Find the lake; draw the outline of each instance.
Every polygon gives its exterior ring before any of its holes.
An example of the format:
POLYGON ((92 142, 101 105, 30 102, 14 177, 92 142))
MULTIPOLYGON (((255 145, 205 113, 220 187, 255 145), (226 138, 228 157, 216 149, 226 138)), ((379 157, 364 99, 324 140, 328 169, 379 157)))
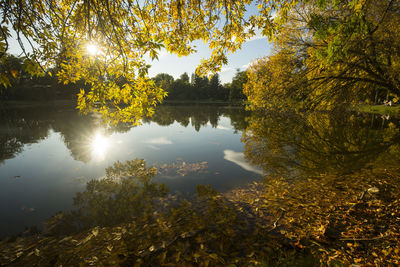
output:
POLYGON ((103 125, 97 115, 80 116, 70 105, 49 104, 44 106, 29 106, 5 107, 1 108, 0 131, 0 237, 20 232, 29 226, 41 226, 42 222, 57 212, 73 208, 72 199, 76 192, 83 191, 88 180, 104 177, 106 168, 116 162, 142 158, 148 165, 158 167, 159 173, 154 180, 166 184, 171 192, 193 193, 197 184, 209 184, 221 193, 261 180, 262 175, 279 175, 291 179, 324 173, 345 174, 378 165, 399 166, 399 119, 367 114, 327 114, 323 113, 301 114, 287 114, 277 113, 259 114, 247 112, 241 107, 199 105, 159 106, 153 118, 143 119, 143 125, 135 127, 122 124, 112 127, 103 125))
POLYGON ((152 118, 144 120, 142 126, 119 125, 115 127, 104 127, 98 115, 80 116, 73 108, 66 106, 50 105, 46 106, 3 108, 1 112, 0 133, 0 227, 2 235, 13 234, 23 230, 25 226, 37 225, 58 211, 72 209, 72 199, 75 193, 84 189, 87 181, 105 176, 105 168, 117 161, 124 161, 139 158, 145 159, 148 165, 160 167, 160 173, 155 180, 166 184, 171 191, 194 192, 196 184, 208 184, 222 192, 261 178, 262 170, 244 160, 241 133, 246 113, 239 107, 197 106, 161 106, 152 118))

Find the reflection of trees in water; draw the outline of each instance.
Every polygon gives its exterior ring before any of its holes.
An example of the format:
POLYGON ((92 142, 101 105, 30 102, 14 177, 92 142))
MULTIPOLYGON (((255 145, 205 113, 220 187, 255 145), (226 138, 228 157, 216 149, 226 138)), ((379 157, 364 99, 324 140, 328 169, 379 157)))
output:
POLYGON ((36 113, 28 112, 24 109, 14 109, 8 110, 4 109, 0 109, 0 163, 6 160, 14 157, 23 150, 23 146, 26 144, 32 144, 37 142, 46 138, 51 127, 50 128, 51 119, 47 118, 47 113, 44 109, 36 113))
MULTIPOLYGON (((91 154, 90 143, 96 129, 103 128, 100 117, 94 116, 82 116, 76 111, 68 107, 59 108, 49 105, 47 106, 3 109, 1 110, 0 125, 0 162, 12 158, 23 151, 23 145, 35 143, 48 137, 49 130, 53 130, 60 133, 66 146, 70 151, 73 158, 80 161, 86 162, 90 160, 91 154)), ((106 134, 110 134, 114 132, 122 132, 126 131, 126 125, 120 124, 115 127, 106 130, 106 134)))
POLYGON ((249 266, 261 257, 276 263, 288 250, 271 237, 270 233, 252 218, 247 218, 231 203, 208 186, 196 186, 197 196, 186 197, 174 195, 166 195, 167 189, 161 184, 156 184, 151 179, 157 172, 155 168, 148 168, 143 160, 136 159, 125 163, 118 162, 106 170, 106 178, 88 182, 85 191, 76 194, 74 201, 75 210, 56 214, 46 222, 46 235, 29 236, 0 242, 0 265, 14 265, 23 266, 40 262, 40 266, 61 265, 71 266, 80 265, 112 266, 215 266, 235 264, 241 266, 249 266))
POLYGON ((150 118, 145 119, 144 122, 154 122, 161 126, 167 126, 177 122, 186 128, 190 122, 197 132, 203 127, 209 124, 214 128, 218 127, 218 123, 221 116, 229 117, 231 119, 231 123, 235 130, 242 130, 246 127, 245 120, 245 116, 249 114, 241 107, 232 107, 210 106, 203 105, 193 106, 171 106, 165 105, 157 108, 155 114, 150 118))
MULTIPOLYGON (((132 127, 131 125, 122 123, 115 126, 104 127, 99 117, 95 115, 81 116, 69 106, 64 107, 49 106, 40 106, 21 108, 2 109, 0 120, 0 162, 14 157, 23 151, 23 145, 28 144, 35 143, 47 137, 51 129, 60 133, 66 146, 70 150, 72 158, 84 162, 88 162, 91 158, 91 143, 96 131, 102 129, 103 134, 109 135, 115 132, 123 133, 129 131, 132 127)), ((240 108, 231 108, 212 106, 160 106, 152 118, 144 119, 144 123, 154 122, 162 126, 168 126, 176 121, 182 126, 187 127, 190 123, 198 132, 203 127, 209 124, 213 127, 217 127, 220 116, 226 116, 231 118, 232 125, 238 130, 245 128, 244 118, 246 113, 240 108)))
POLYGON ((383 256, 382 251, 391 250, 399 245, 398 237, 400 230, 398 220, 400 214, 398 197, 400 188, 398 173, 400 164, 400 137, 398 121, 389 121, 373 115, 352 116, 348 114, 323 114, 319 113, 301 114, 265 113, 261 115, 252 115, 249 119, 249 126, 243 134, 242 139, 245 144, 245 157, 254 164, 262 167, 268 174, 263 183, 252 185, 248 188, 233 191, 232 198, 243 203, 247 203, 250 209, 259 216, 263 214, 274 214, 282 233, 302 246, 310 248, 318 255, 322 256, 322 265, 350 265, 355 262, 361 265, 386 265, 397 261, 399 254, 398 250, 389 257, 383 256))
POLYGON ((146 220, 146 216, 154 210, 154 200, 165 195, 168 190, 163 184, 157 184, 151 180, 157 173, 157 169, 153 167, 146 167, 145 160, 136 159, 131 161, 127 161, 123 163, 116 161, 114 165, 106 169, 106 177, 98 180, 92 180, 87 183, 86 190, 82 192, 78 192, 74 198, 73 202, 76 209, 71 212, 61 213, 55 216, 47 222, 47 231, 50 233, 64 233, 70 231, 75 231, 96 226, 114 226, 121 223, 134 220, 139 217, 146 220))
POLYGON ((53 125, 52 126, 55 132, 59 132, 62 136, 64 142, 66 146, 70 151, 72 157, 76 160, 84 162, 88 162, 91 158, 91 140, 95 133, 96 129, 101 127, 101 119, 94 116, 80 116, 77 112, 71 111, 67 111, 57 115, 53 125))
POLYGON ((398 238, 400 231, 398 220, 400 214, 398 193, 400 188, 398 176, 399 170, 377 170, 342 176, 326 175, 288 181, 284 178, 271 177, 266 183, 254 183, 243 189, 238 189, 221 196, 208 186, 196 186, 197 195, 189 198, 173 195, 166 195, 167 189, 151 180, 158 170, 146 167, 144 160, 138 159, 124 163, 117 162, 106 170, 106 178, 88 182, 84 191, 76 194, 74 201, 75 210, 58 213, 46 222, 46 235, 34 235, 0 242, 0 265, 14 265, 23 266, 38 262, 42 265, 78 265, 83 262, 95 265, 113 265, 131 266, 135 264, 149 266, 169 265, 176 266, 195 266, 201 259, 206 259, 206 265, 217 266, 235 261, 235 265, 246 266, 266 258, 267 266, 282 266, 282 258, 297 253, 288 266, 349 265, 356 262, 362 265, 395 266, 399 259, 398 238), (300 262, 302 253, 306 253, 304 264, 300 262), (309 250, 316 258, 310 259, 309 250))
MULTIPOLYGON (((399 151, 399 135, 397 122, 385 120, 380 117, 372 115, 354 116, 343 115, 313 114, 304 115, 294 114, 275 114, 251 115, 239 107, 203 106, 165 106, 159 106, 152 118, 145 119, 144 123, 154 122, 162 126, 170 125, 176 122, 185 127, 190 124, 198 131, 207 124, 217 128, 221 116, 229 117, 235 131, 247 129, 242 138, 245 145, 245 153, 247 158, 267 171, 286 172, 294 169, 306 172, 331 172, 338 173, 350 172, 377 162, 376 158, 387 161, 397 159, 393 155, 399 151)), ((86 162, 91 159, 91 141, 97 129, 104 129, 99 116, 81 116, 74 110, 52 106, 12 109, 1 109, 0 126, 0 161, 14 157, 21 152, 25 144, 32 144, 47 137, 50 129, 60 133, 66 146, 75 160, 86 162)), ((113 127, 108 127, 103 133, 107 135, 117 132, 126 132, 132 129, 130 125, 120 124, 113 127)))
MULTIPOLYGON (((158 198, 165 195, 165 188, 150 181, 157 170, 147 167, 142 159, 124 163, 117 163, 107 170, 107 178, 89 182, 85 191, 77 194, 74 201, 76 210, 57 214, 47 222, 48 235, 44 238, 40 237, 18 239, 14 242, 0 243, 4 262, 25 265, 38 261, 36 254, 53 256, 40 258, 44 262, 67 265, 90 258, 95 265, 112 265, 118 261, 130 266, 137 262, 148 263, 152 265, 169 260, 172 265, 196 265, 198 259, 210 259, 210 266, 218 265, 240 255, 251 255, 268 247, 270 252, 267 258, 282 250, 281 246, 312 249, 313 254, 321 258, 321 265, 335 264, 336 260, 350 266, 357 258, 359 265, 395 265, 399 258, 398 244, 400 211, 399 207, 399 125, 395 122, 368 115, 358 117, 321 114, 254 114, 247 118, 249 124, 243 136, 246 157, 268 171, 286 173, 294 168, 308 179, 289 179, 275 175, 267 177, 265 183, 255 183, 247 188, 234 190, 223 197, 205 187, 199 187, 199 199, 189 200, 158 198), (176 253, 185 252, 185 258, 180 260, 176 253), (208 258, 207 251, 217 252, 208 258), (281 249, 270 250, 275 246, 281 249)), ((77 137, 64 133, 66 125, 57 129, 73 139, 77 137)), ((84 129, 84 120, 76 124, 78 129, 84 129)), ((87 118, 92 121, 91 127, 96 127, 95 118, 87 118)), ((239 261, 238 265, 248 266, 246 261, 239 261)), ((172 117, 173 109, 167 110, 172 117)))
POLYGON ((298 175, 303 174, 329 173, 338 174, 350 173, 377 163, 385 164, 382 159, 398 158, 400 136, 399 127, 395 121, 385 121, 380 117, 372 115, 355 116, 348 114, 323 114, 319 113, 305 114, 280 114, 270 114, 254 115, 249 118, 250 125, 243 134, 242 140, 245 144, 245 156, 253 163, 260 166, 267 172, 298 175))

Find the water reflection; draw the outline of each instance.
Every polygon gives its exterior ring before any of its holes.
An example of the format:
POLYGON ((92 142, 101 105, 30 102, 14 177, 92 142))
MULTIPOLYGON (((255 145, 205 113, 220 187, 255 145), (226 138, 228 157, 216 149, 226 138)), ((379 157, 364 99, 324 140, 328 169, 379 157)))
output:
MULTIPOLYGON (((373 251, 379 241, 384 248, 397 246, 398 241, 393 239, 399 232, 399 205, 400 127, 399 119, 371 115, 311 113, 307 114, 277 113, 249 114, 240 109, 201 107, 177 107, 161 106, 153 118, 144 119, 144 126, 132 129, 127 125, 122 124, 112 128, 103 126, 96 116, 80 117, 73 113, 50 112, 44 117, 35 117, 29 112, 20 117, 21 111, 14 112, 7 122, 2 116, 2 159, 13 157, 22 152, 24 143, 31 144, 45 138, 54 131, 58 132, 75 160, 85 162, 95 159, 116 159, 111 157, 114 150, 123 155, 126 142, 116 149, 121 136, 116 139, 114 133, 125 132, 126 139, 135 139, 129 149, 142 150, 147 162, 166 158, 170 159, 170 164, 159 165, 157 169, 147 168, 143 160, 130 161, 124 164, 118 162, 106 172, 106 179, 94 179, 84 188, 74 188, 68 199, 77 192, 74 199, 75 211, 59 213, 47 222, 48 234, 66 234, 97 226, 112 226, 129 221, 132 232, 140 234, 132 240, 148 241, 152 239, 142 236, 152 228, 152 236, 158 237, 161 229, 170 229, 177 226, 177 222, 185 221, 185 233, 202 229, 217 229, 213 227, 203 227, 218 221, 216 216, 226 217, 227 212, 221 212, 221 206, 215 206, 215 212, 206 216, 195 214, 207 209, 192 209, 183 213, 171 213, 176 221, 157 227, 159 213, 153 211, 165 203, 155 197, 165 195, 165 188, 149 180, 154 176, 154 181, 178 185, 187 188, 194 188, 197 184, 214 182, 214 187, 221 191, 228 188, 227 199, 243 208, 235 218, 244 218, 243 212, 250 214, 251 221, 257 226, 276 225, 270 229, 257 229, 255 239, 259 238, 259 234, 276 230, 290 240, 297 240, 296 247, 304 240, 315 240, 323 245, 331 242, 327 250, 333 258, 340 254, 353 255, 353 249, 360 251, 373 251), (245 177, 266 174, 265 183, 253 183, 244 189, 231 190, 235 183, 242 185, 255 181, 245 177), (353 242, 357 240, 378 240, 359 247, 345 246, 343 241, 353 242), (234 135, 231 131, 242 131, 241 139, 244 145, 244 152, 238 140, 239 135, 234 135), (160 174, 167 178, 162 181, 155 174, 160 174), (158 150, 151 155, 148 147, 158 150), (178 160, 177 154, 186 156, 178 160), (140 180, 130 179, 134 176, 140 180)), ((7 183, 7 194, 13 186, 19 189, 24 181, 33 181, 30 187, 21 194, 2 199, 0 208, 5 216, 0 222, 7 220, 8 226, 15 223, 9 220, 11 200, 22 199, 39 185, 43 187, 59 179, 61 171, 57 170, 56 175, 47 180, 33 179, 4 179, 7 183)), ((25 201, 22 205, 18 203, 18 211, 29 215, 42 213, 44 204, 25 201)), ((139 248, 138 244, 132 244, 128 251, 148 249, 155 243, 148 243, 139 248)), ((94 228, 90 238, 107 229, 94 228)), ((87 237, 79 236, 79 244, 85 245, 87 237)), ((49 203, 52 196, 45 195, 43 202, 49 203)), ((20 216, 15 222, 26 221, 26 217, 20 216)), ((45 191, 57 191, 58 184, 45 191)), ((57 203, 50 214, 60 209, 57 203)), ((246 225, 233 220, 231 225, 246 225)), ((115 245, 124 243, 115 238, 115 245)), ((172 240, 172 236, 167 235, 165 240, 172 240)), ((41 222, 49 216, 41 216, 41 222)), ((115 234, 116 228, 109 228, 115 234)), ((220 225, 218 229, 228 229, 220 225)), ((4 188, 0 197, 5 195, 4 188)))
POLYGON ((258 179, 261 174, 280 174, 285 177, 308 176, 324 174, 345 174, 378 167, 400 166, 399 120, 370 115, 332 114, 287 114, 283 113, 251 114, 240 108, 203 106, 160 106, 153 117, 144 119, 142 126, 134 128, 125 124, 110 127, 102 124, 98 116, 79 116, 71 107, 55 106, 1 109, 0 122, 0 163, 0 174, 1 178, 0 209, 4 214, 0 221, 0 228, 9 228, 10 233, 23 224, 36 224, 55 211, 69 207, 71 196, 82 189, 87 180, 104 176, 104 168, 118 160, 122 161, 143 158, 150 164, 157 166, 161 169, 155 180, 164 183, 172 189, 186 192, 194 190, 194 186, 200 183, 210 184, 219 191, 227 191, 258 179), (33 223, 22 206, 36 209, 29 214, 37 216, 33 223), (163 168, 164 164, 175 168, 163 168))
POLYGON ((92 139, 91 146, 93 156, 97 159, 102 160, 104 159, 106 153, 110 146, 110 142, 109 141, 104 135, 97 131, 92 139))
POLYGON ((49 114, 44 110, 40 110, 33 114, 20 109, 0 109, 0 163, 15 156, 23 151, 23 146, 26 144, 30 144, 35 143, 46 138, 49 130, 49 122, 45 118, 49 114))
POLYGON ((250 164, 246 161, 242 152, 237 152, 227 149, 229 150, 224 150, 224 159, 226 160, 234 163, 246 170, 252 172, 262 175, 263 173, 263 171, 261 169, 254 166, 250 164))
POLYGON ((316 113, 301 114, 269 113, 260 115, 254 114, 246 120, 250 123, 241 137, 245 147, 245 157, 252 163, 261 167, 268 173, 295 176, 301 175, 305 176, 323 173, 338 174, 349 174, 364 168, 373 168, 377 166, 398 166, 400 157, 400 142, 399 121, 395 119, 387 120, 375 115, 327 114, 316 113))
POLYGON ((206 127, 210 125, 214 128, 227 130, 228 129, 241 130, 245 129, 247 125, 244 119, 250 113, 241 108, 235 107, 200 106, 168 106, 167 105, 158 107, 155 114, 150 118, 144 119, 143 122, 146 123, 154 122, 161 126, 167 126, 173 124, 175 121, 184 127, 188 127, 190 125, 198 132, 202 127, 206 127), (224 125, 220 125, 220 120, 221 116, 229 117, 231 120, 232 127, 228 127, 224 125))
POLYGON ((172 144, 172 141, 164 137, 160 137, 158 138, 153 138, 145 140, 144 143, 156 145, 168 145, 172 144))
MULTIPOLYGON (((100 117, 95 115, 81 116, 76 112, 70 104, 65 105, 58 105, 38 106, 14 108, 13 107, 0 109, 1 114, 0 119, 0 162, 13 158, 23 151, 24 145, 36 143, 47 138, 51 130, 61 134, 62 139, 74 159, 86 163, 93 158, 97 160, 104 159, 108 150, 112 147, 107 137, 114 133, 125 133, 131 130, 132 126, 121 123, 116 126, 106 126, 102 124, 100 117)), ((202 106, 160 106, 157 110, 153 117, 143 119, 143 124, 149 124, 154 122, 161 126, 167 126, 176 122, 185 127, 191 126, 198 132, 203 127, 212 126, 210 127, 226 130, 243 130, 247 125, 244 118, 248 113, 240 108, 236 108, 209 106, 206 107, 202 106), (220 125, 219 122, 221 116, 230 117, 232 126, 220 125)), ((143 142, 152 145, 152 149, 158 149, 157 145, 163 145, 172 144, 172 141, 164 137, 143 139, 143 142)))
MULTIPOLYGON (((210 126, 219 130, 243 131, 242 140, 245 146, 244 159, 238 161, 248 164, 245 159, 258 166, 268 173, 287 173, 312 172, 349 173, 369 166, 377 162, 377 158, 390 162, 399 157, 394 156, 399 150, 399 120, 372 115, 326 114, 287 114, 281 113, 271 114, 250 114, 239 108, 188 106, 175 107, 171 106, 160 106, 152 118, 143 119, 144 125, 154 122, 161 126, 167 126, 177 122, 184 127, 191 125, 197 132, 203 127, 210 126), (230 118, 230 125, 223 125, 220 121, 221 115, 230 118)), ((112 127, 105 127, 97 116, 80 116, 74 111, 64 107, 49 106, 45 107, 18 108, 2 109, 0 120, 0 162, 14 157, 23 151, 24 145, 36 143, 46 138, 52 130, 61 134, 62 139, 74 159, 86 163, 92 159, 103 160, 114 145, 108 137, 114 133, 123 133, 130 130, 131 126, 122 124, 112 127)), ((148 137, 141 141, 151 149, 159 150, 162 145, 175 145, 169 137, 148 137)), ((224 154, 225 159, 246 169, 242 163, 237 162, 241 157, 227 150, 224 154)))

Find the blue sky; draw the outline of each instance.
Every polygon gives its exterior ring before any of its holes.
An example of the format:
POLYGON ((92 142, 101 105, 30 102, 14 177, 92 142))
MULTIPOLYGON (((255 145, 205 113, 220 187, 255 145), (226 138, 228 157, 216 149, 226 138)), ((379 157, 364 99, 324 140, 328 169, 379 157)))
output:
MULTIPOLYGON (((149 72, 150 77, 152 77, 159 73, 167 73, 177 78, 186 71, 190 75, 195 72, 196 67, 199 65, 202 58, 207 58, 211 53, 207 46, 200 42, 197 48, 198 52, 186 57, 181 57, 163 52, 160 54, 158 62, 157 60, 150 62, 152 66, 149 72)), ((256 59, 269 54, 271 50, 271 44, 269 44, 267 39, 259 35, 247 42, 242 47, 242 49, 233 54, 228 57, 228 64, 222 67, 222 71, 220 73, 220 78, 222 83, 230 82, 235 73, 237 68, 242 70, 246 69, 249 63, 256 59)))

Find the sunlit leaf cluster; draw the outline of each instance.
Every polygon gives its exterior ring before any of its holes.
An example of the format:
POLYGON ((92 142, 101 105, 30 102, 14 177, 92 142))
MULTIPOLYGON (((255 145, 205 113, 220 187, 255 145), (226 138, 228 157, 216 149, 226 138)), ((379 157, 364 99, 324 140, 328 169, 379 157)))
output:
MULTIPOLYGON (((285 18, 289 9, 296 4, 296 1, 273 1, 261 2, 248 0, 244 1, 151 0, 141 1, 122 0, 114 1, 103 0, 95 1, 91 0, 77 1, 45 0, 41 1, 4 1, 0 3, 2 22, 0 33, 0 58, 2 62, 10 49, 10 39, 17 39, 25 59, 24 69, 32 75, 42 75, 46 73, 58 77, 60 83, 66 84, 82 81, 86 84, 79 95, 78 108, 84 112, 97 111, 112 122, 120 120, 138 124, 141 116, 153 113, 152 108, 167 95, 148 78, 149 60, 157 60, 161 49, 179 56, 186 56, 197 51, 193 41, 202 41, 211 49, 211 56, 207 59, 203 59, 197 73, 203 75, 220 71, 221 65, 227 63, 227 56, 241 48, 243 43, 255 35, 258 28, 262 30, 264 35, 272 36, 276 28, 272 15, 278 13, 277 20, 281 17, 285 18), (258 13, 247 14, 250 5, 258 4, 258 13)), ((5 86, 9 85, 10 74, 5 70, 1 75, 1 83, 5 86)))
POLYGON ((254 108, 266 108, 266 103, 279 107, 279 104, 286 106, 291 105, 300 108, 333 110, 343 106, 353 105, 363 101, 370 103, 381 103, 385 100, 397 101, 400 94, 400 84, 398 78, 400 71, 399 66, 400 58, 399 47, 400 6, 398 1, 383 0, 379 1, 304 1, 300 2, 287 13, 286 20, 279 25, 275 34, 274 51, 271 56, 255 61, 249 71, 249 81, 245 92, 254 108))

